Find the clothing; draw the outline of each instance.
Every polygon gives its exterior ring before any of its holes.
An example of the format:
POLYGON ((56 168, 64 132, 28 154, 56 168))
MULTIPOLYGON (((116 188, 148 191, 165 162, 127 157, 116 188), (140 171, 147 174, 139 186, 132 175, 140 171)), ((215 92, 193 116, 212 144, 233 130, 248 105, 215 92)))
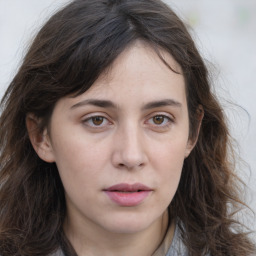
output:
POLYGON ((151 256, 188 256, 188 252, 187 249, 182 241, 181 236, 180 230, 178 227, 178 225, 176 225, 173 237, 170 226, 169 228, 164 239, 162 243, 155 253, 151 256))
MULTIPOLYGON (((169 228, 164 239, 162 243, 155 253, 151 256, 188 256, 188 252, 187 249, 182 241, 181 236, 180 230, 176 224, 175 232, 174 230, 174 235, 172 238, 172 232, 171 228, 169 228)), ((57 252, 51 255, 52 256, 65 256, 61 250, 58 250, 57 252)))

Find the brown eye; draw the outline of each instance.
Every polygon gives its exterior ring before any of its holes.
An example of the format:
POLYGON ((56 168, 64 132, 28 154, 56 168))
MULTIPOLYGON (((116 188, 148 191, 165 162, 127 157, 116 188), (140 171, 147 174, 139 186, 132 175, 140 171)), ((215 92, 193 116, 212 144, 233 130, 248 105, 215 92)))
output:
POLYGON ((92 123, 96 126, 97 126, 101 125, 104 121, 104 117, 99 116, 96 116, 91 118, 92 119, 92 123))
POLYGON ((103 131, 111 127, 113 124, 114 123, 110 122, 108 118, 100 115, 93 115, 95 116, 91 116, 83 120, 82 121, 83 125, 84 125, 93 131, 97 132, 98 131, 103 131))
POLYGON ((158 116, 154 116, 153 119, 154 124, 159 125, 160 125, 165 121, 165 117, 161 115, 156 115, 158 116))

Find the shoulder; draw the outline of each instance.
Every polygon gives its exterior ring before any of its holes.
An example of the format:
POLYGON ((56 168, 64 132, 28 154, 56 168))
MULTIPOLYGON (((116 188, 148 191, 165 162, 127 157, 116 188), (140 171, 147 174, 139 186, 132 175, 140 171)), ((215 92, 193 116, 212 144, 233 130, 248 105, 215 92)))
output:
POLYGON ((60 249, 55 252, 49 255, 50 256, 65 256, 61 249, 60 249))
POLYGON ((179 229, 178 225, 176 225, 174 235, 168 251, 166 255, 167 256, 189 256, 188 251, 182 240, 181 235, 180 229, 179 229))
MULTIPOLYGON (((180 229, 178 225, 176 225, 174 235, 172 241, 168 250, 165 256, 189 256, 189 253, 187 248, 183 242, 180 229)), ((210 256, 210 254, 206 254, 205 256, 210 256)))

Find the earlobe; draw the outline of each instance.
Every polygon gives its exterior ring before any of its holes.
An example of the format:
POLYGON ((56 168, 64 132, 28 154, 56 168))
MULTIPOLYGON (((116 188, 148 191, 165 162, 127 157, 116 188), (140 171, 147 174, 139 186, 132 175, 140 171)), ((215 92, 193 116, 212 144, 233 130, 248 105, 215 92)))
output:
POLYGON ((39 157, 43 160, 47 162, 51 163, 55 161, 51 143, 48 133, 47 128, 44 128, 43 132, 42 130, 41 132, 40 125, 40 119, 35 116, 32 114, 28 114, 26 117, 26 125, 30 141, 34 149, 39 157))
POLYGON ((185 152, 185 158, 187 158, 190 154, 196 144, 196 142, 197 140, 193 142, 190 140, 189 140, 187 144, 187 146, 185 152))
POLYGON ((202 122, 204 115, 204 110, 202 106, 200 104, 197 109, 197 119, 198 123, 197 125, 196 136, 195 134, 194 138, 190 138, 188 141, 185 153, 185 158, 187 158, 188 157, 195 146, 197 142, 199 134, 201 127, 202 122))

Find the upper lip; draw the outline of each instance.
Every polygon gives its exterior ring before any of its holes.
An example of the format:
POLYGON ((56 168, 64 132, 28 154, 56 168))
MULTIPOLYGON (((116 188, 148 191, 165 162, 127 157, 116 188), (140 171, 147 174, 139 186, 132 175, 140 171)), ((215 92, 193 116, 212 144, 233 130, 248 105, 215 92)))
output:
POLYGON ((146 191, 152 191, 152 189, 148 187, 143 184, 139 183, 131 184, 124 183, 120 183, 109 187, 103 190, 106 191, 120 191, 129 192, 146 191))

